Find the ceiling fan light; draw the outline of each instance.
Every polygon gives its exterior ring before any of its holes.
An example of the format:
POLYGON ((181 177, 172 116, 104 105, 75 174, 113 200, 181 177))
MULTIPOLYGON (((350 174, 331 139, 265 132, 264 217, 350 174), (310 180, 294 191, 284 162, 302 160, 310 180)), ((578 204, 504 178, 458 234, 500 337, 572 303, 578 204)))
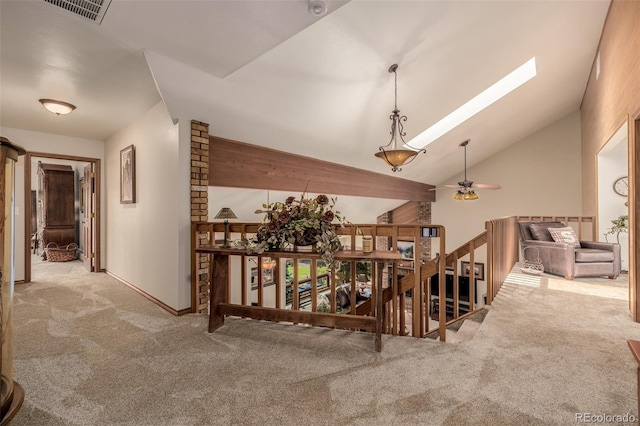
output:
POLYGON ((465 193, 463 199, 466 200, 475 200, 479 198, 479 196, 472 190, 465 193))
POLYGON ((49 111, 57 115, 65 115, 70 113, 77 108, 75 105, 66 102, 49 99, 39 99, 39 102, 49 111))
POLYGON ((453 198, 456 200, 463 200, 463 193, 460 191, 458 191, 455 193, 453 198))

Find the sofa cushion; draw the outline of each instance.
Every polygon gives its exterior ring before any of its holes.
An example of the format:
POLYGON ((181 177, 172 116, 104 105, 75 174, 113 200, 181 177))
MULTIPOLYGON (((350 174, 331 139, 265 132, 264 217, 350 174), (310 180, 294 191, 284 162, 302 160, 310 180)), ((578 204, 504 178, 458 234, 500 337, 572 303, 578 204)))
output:
POLYGON ((575 256, 576 262, 582 263, 605 262, 614 262, 614 252, 605 250, 591 249, 580 248, 575 250, 575 256))
POLYGON ((572 244, 577 247, 580 247, 580 243, 576 234, 572 227, 564 227, 562 228, 550 228, 548 229, 552 237, 554 242, 563 242, 568 244, 572 244))
POLYGON ((554 223, 533 223, 529 224, 529 228, 531 235, 534 240, 545 241, 554 241, 548 229, 549 228, 561 228, 566 226, 559 222, 554 223))

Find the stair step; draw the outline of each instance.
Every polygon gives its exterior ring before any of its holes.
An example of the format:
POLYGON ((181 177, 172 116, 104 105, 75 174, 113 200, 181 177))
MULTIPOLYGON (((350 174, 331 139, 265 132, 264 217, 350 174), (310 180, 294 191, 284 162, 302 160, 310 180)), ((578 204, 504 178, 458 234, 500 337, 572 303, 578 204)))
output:
POLYGON ((455 336, 456 340, 460 342, 472 340, 475 336, 481 325, 481 323, 473 320, 467 319, 463 323, 459 330, 456 332, 455 336))

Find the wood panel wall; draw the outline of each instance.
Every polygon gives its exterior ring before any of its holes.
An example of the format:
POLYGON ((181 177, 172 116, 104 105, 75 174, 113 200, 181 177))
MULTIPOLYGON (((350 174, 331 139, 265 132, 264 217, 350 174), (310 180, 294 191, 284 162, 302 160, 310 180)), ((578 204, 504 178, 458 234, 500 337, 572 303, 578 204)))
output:
POLYGON ((637 254, 639 233, 637 223, 638 201, 634 191, 638 185, 637 160, 640 153, 636 143, 639 138, 640 127, 635 123, 640 116, 640 1, 612 0, 599 45, 600 63, 600 76, 596 79, 596 65, 595 60, 581 107, 582 131, 582 155, 583 215, 597 215, 597 176, 596 169, 597 153, 621 125, 628 122, 629 134, 629 169, 630 195, 629 199, 630 251, 629 267, 630 297, 630 308, 635 321, 639 321, 640 301, 637 296, 638 292, 637 274, 640 259, 637 254))
POLYGON ((410 201, 398 207, 391 211, 391 223, 396 224, 401 224, 418 223, 419 211, 420 206, 418 202, 414 201, 410 201))
POLYGON ((487 235, 487 276, 486 280, 487 286, 487 304, 491 304, 519 257, 519 248, 518 219, 514 216, 504 218, 491 220, 485 223, 487 235))
POLYGON ((216 186, 278 190, 302 192, 306 188, 308 192, 355 196, 430 202, 435 201, 435 191, 429 191, 435 186, 337 164, 263 147, 211 136, 210 141, 209 172, 209 186, 216 186))

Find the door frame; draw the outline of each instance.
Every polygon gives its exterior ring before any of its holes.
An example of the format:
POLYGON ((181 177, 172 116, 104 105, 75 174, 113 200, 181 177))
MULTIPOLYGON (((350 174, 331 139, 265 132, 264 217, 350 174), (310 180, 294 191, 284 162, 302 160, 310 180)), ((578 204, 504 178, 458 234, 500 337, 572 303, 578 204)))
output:
POLYGON ((640 139, 640 109, 633 114, 629 116, 628 135, 628 170, 629 192, 628 198, 629 206, 629 217, 628 221, 629 231, 629 277, 630 305, 632 317, 635 322, 640 322, 640 284, 638 281, 638 275, 640 272, 640 256, 637 252, 640 247, 640 230, 638 214, 640 207, 640 197, 636 196, 636 191, 640 184, 638 180, 640 176, 640 139))
MULTIPOLYGON (((95 247, 95 272, 102 272, 100 261, 101 255, 100 226, 101 222, 100 217, 101 201, 101 160, 96 158, 83 157, 68 155, 55 154, 36 152, 27 152, 25 162, 24 192, 26 201, 30 200, 32 183, 31 178, 31 167, 32 157, 36 157, 49 159, 74 161, 92 163, 94 166, 96 203, 95 204, 96 215, 94 223, 95 247)), ((31 202, 25 202, 25 283, 31 282, 31 244, 30 237, 32 232, 31 225, 31 202)))

